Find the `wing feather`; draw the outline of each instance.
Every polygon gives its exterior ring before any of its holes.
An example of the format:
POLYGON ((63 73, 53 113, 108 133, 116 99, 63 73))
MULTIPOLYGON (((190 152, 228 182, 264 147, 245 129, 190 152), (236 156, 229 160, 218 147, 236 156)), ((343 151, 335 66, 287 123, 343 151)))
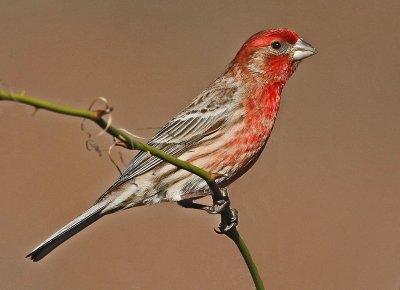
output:
MULTIPOLYGON (((222 87, 218 88, 214 87, 205 91, 196 98, 193 102, 170 121, 148 142, 148 144, 165 152, 172 155, 177 156, 188 150, 197 142, 209 135, 217 131, 224 126, 226 119, 229 115, 229 108, 226 104, 228 99, 232 99, 232 95, 236 93, 237 89, 233 87, 229 89, 222 87), (210 93, 214 94, 212 98, 207 98, 210 93), (204 109, 207 106, 208 110, 204 109)), ((112 190, 128 180, 145 173, 154 168, 164 161, 145 152, 141 151, 133 158, 114 185, 106 191, 105 195, 112 190)))

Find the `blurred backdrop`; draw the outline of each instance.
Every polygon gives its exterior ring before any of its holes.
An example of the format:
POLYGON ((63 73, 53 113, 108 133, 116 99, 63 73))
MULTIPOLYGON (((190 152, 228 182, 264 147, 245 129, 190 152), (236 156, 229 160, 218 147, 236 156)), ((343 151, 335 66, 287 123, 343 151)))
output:
MULTIPOLYGON (((399 32, 399 1, 58 1, 5 1, 0 2, 0 46, 1 88, 19 91, 64 105, 85 108, 97 97, 106 97, 114 108, 113 123, 148 139, 156 130, 140 128, 160 127, 221 73, 246 39, 254 33, 265 28, 290 27, 318 49, 319 54, 303 62, 284 90, 281 110, 269 144, 254 168, 230 188, 233 206, 240 211, 240 228, 268 289, 400 289, 400 175, 400 115, 399 32)), ((212 228, 218 224, 218 217, 168 204, 134 209, 108 216, 70 240, 39 263, 23 258, 36 245, 88 207, 119 176, 105 154, 101 157, 85 148, 86 134, 80 131, 81 120, 42 111, 32 116, 33 108, 22 105, 0 102, 0 178, 1 190, 0 289, 253 289, 252 280, 234 244, 225 237, 214 234, 212 228)), ((98 144, 106 149, 111 142, 111 137, 98 138, 98 144)), ((95 134, 99 129, 86 123, 88 130, 95 134)), ((124 152, 128 162, 135 152, 124 152)))

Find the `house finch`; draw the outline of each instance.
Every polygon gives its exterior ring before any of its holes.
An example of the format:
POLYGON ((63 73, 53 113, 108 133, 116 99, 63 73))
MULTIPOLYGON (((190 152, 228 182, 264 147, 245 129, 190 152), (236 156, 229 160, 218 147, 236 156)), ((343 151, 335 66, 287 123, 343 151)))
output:
MULTIPOLYGON (((246 41, 226 70, 207 88, 195 98, 191 104, 184 109, 163 127, 148 143, 153 146, 204 169, 222 176, 216 181, 220 188, 225 188, 242 175, 255 163, 265 146, 273 128, 279 107, 282 88, 293 73, 301 60, 315 54, 316 50, 290 29, 274 29, 259 32, 246 41)), ((116 182, 85 212, 55 233, 32 251, 28 256, 34 261, 40 260, 59 245, 103 216, 120 210, 142 205, 155 204, 165 201, 175 201, 188 208, 194 199, 210 195, 211 192, 206 182, 197 176, 174 166, 144 152, 139 152, 132 160, 116 182)), ((218 212, 215 207, 192 206, 214 212, 218 212)))

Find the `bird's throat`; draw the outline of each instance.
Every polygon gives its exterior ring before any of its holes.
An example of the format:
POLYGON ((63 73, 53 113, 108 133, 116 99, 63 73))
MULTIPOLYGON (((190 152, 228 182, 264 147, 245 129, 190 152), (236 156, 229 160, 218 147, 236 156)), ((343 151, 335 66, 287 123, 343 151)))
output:
POLYGON ((253 125, 259 124, 260 126, 264 126, 271 122, 275 121, 280 104, 280 95, 284 84, 280 82, 274 82, 276 83, 269 84, 261 89, 257 90, 252 94, 249 97, 246 101, 246 121, 248 125, 253 125))

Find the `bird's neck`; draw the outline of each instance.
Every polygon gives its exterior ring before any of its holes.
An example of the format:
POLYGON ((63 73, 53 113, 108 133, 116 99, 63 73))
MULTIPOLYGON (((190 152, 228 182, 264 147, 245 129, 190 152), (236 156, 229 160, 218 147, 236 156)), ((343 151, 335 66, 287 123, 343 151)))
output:
MULTIPOLYGON (((269 123, 265 126, 269 128, 271 124, 276 118, 280 103, 280 96, 283 88, 290 74, 288 74, 284 77, 276 77, 272 75, 255 74, 251 73, 247 70, 244 70, 233 63, 231 65, 223 75, 223 81, 230 84, 235 83, 231 80, 239 80, 240 86, 244 88, 245 93, 237 95, 241 107, 245 109, 245 115, 244 117, 249 124, 253 124, 260 123, 264 124, 269 123)), ((291 72, 294 72, 295 66, 291 72)))
POLYGON ((249 123, 250 124, 260 123, 270 128, 276 117, 279 109, 280 103, 280 97, 281 93, 284 83, 280 82, 271 82, 266 85, 256 89, 251 95, 250 93, 248 97, 245 101, 246 113, 246 118, 249 123))

